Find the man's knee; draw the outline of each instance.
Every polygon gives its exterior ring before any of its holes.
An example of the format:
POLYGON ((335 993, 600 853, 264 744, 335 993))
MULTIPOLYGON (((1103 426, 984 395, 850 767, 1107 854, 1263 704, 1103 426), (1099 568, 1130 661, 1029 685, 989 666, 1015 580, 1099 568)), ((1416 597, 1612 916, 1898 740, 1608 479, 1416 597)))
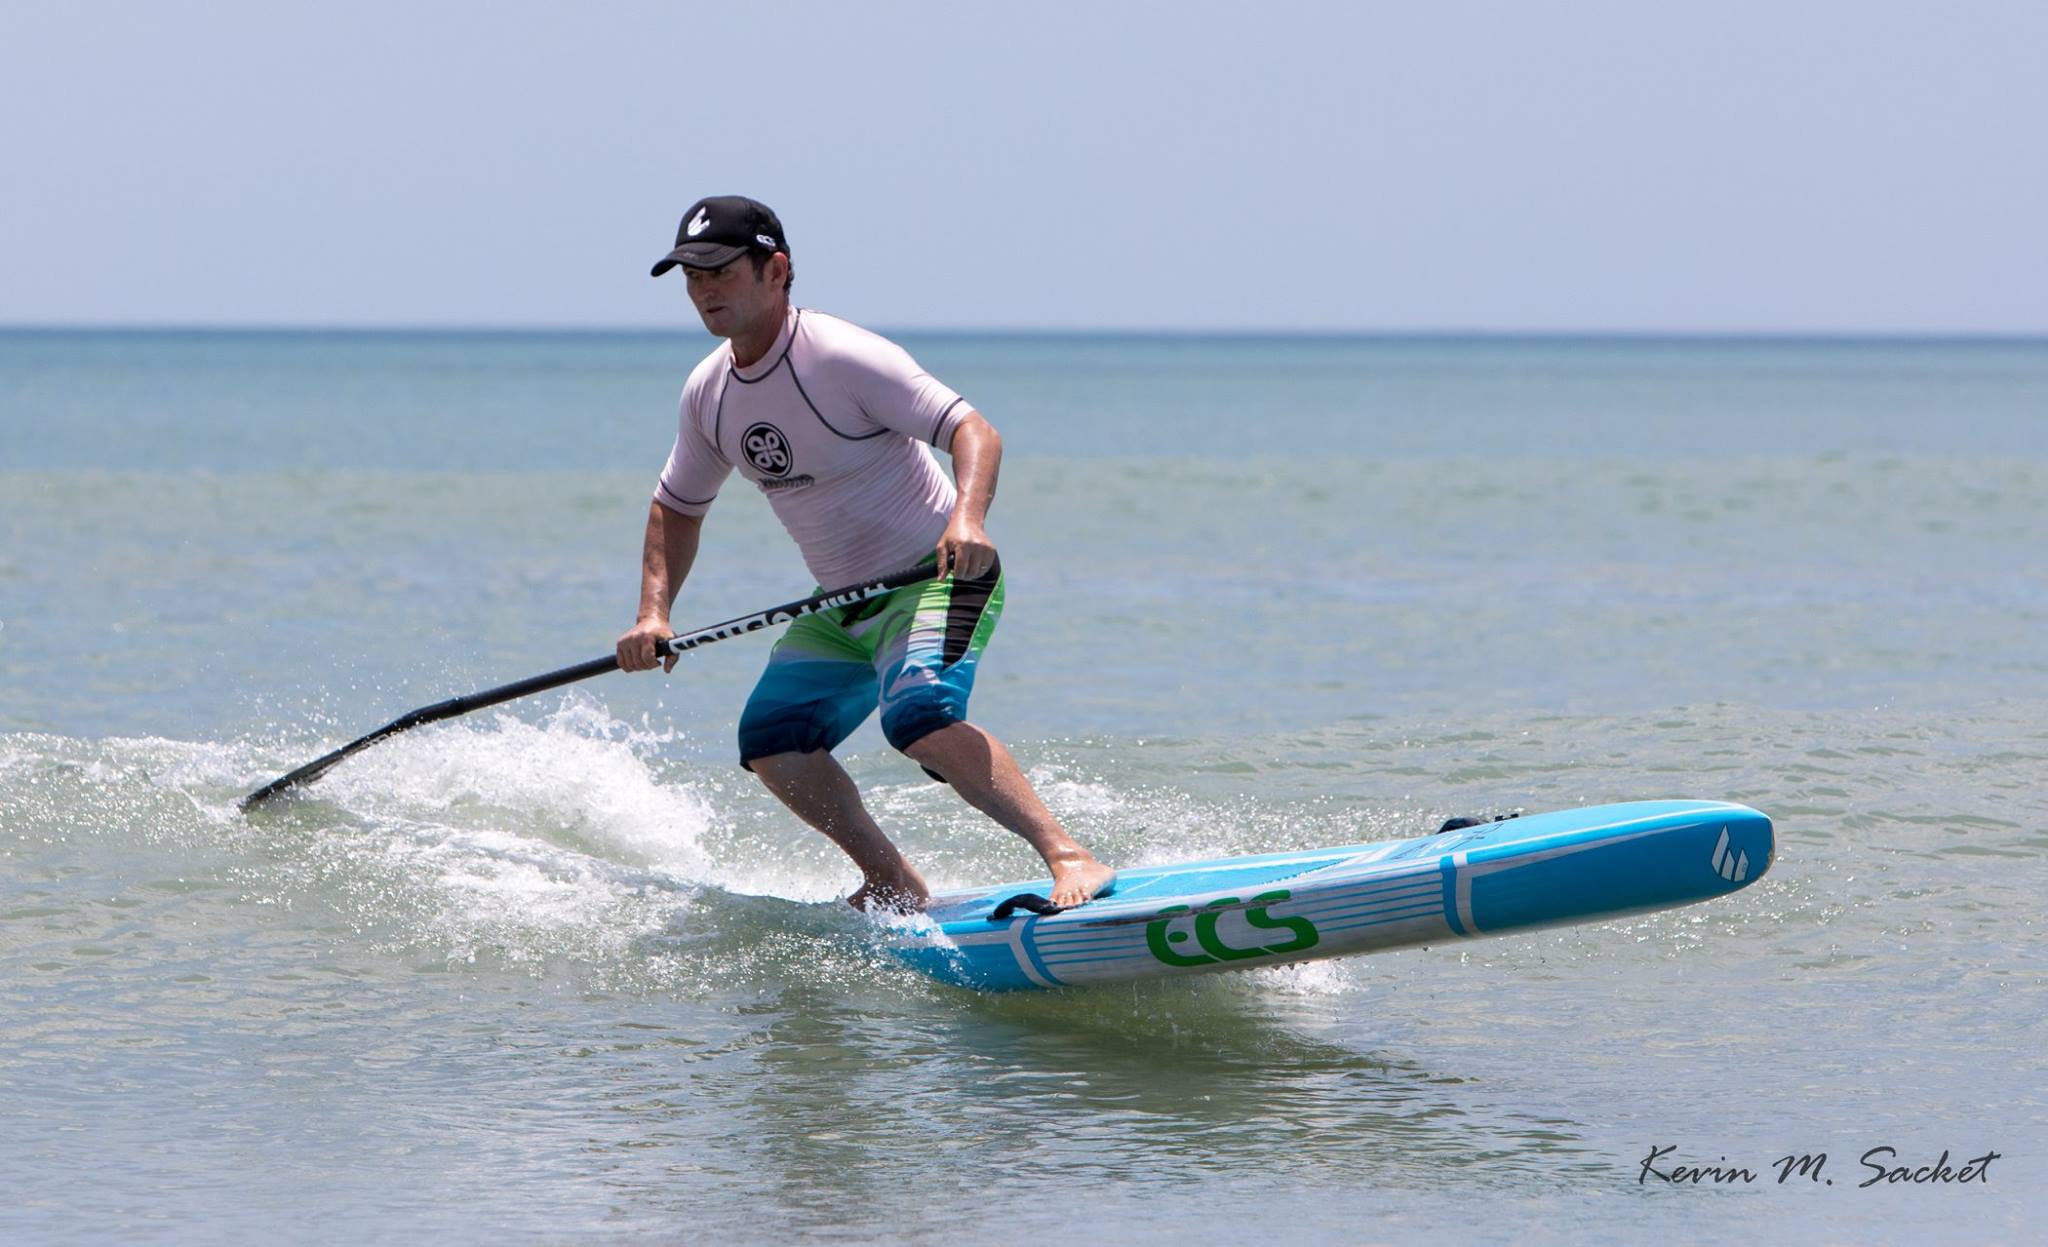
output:
POLYGON ((950 783, 945 771, 954 750, 947 747, 960 733, 953 729, 964 728, 973 731, 972 727, 962 720, 948 718, 942 721, 925 725, 925 730, 899 744, 892 740, 892 745, 918 765, 929 778, 940 783, 950 783))
POLYGON ((829 752, 817 750, 790 750, 744 760, 741 765, 772 789, 780 785, 807 780, 832 770, 834 765, 829 752))

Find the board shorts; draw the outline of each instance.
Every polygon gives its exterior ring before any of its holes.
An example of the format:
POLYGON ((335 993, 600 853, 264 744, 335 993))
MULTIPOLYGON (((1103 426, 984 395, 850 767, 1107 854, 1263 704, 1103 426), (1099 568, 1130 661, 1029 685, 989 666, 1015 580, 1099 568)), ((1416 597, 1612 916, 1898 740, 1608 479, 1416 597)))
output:
POLYGON ((1000 617, 1005 596, 1000 560, 982 578, 921 581, 870 601, 798 618, 777 642, 741 716, 738 739, 742 768, 758 759, 791 752, 832 751, 880 707, 883 733, 891 746, 902 751, 932 732, 964 720, 978 660, 1000 617))

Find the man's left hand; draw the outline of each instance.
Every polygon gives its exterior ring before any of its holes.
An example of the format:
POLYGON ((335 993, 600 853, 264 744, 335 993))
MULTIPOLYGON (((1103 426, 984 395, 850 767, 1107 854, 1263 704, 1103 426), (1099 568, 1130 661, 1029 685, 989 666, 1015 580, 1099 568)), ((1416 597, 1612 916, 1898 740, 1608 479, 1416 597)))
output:
POLYGON ((941 579, 952 576, 962 579, 977 579, 989 573, 996 564, 996 549, 980 526, 962 517, 955 517, 949 523, 937 546, 938 572, 941 579))

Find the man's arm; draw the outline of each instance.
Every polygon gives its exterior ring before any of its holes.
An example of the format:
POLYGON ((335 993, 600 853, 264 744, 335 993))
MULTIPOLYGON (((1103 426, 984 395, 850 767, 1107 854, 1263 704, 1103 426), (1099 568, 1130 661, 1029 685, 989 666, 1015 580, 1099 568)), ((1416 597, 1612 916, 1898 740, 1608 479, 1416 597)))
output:
MULTIPOLYGON (((617 654, 622 671, 639 671, 654 668, 658 643, 675 635, 669 621, 670 609, 695 560, 703 518, 675 512, 656 500, 650 503, 643 549, 641 597, 636 624, 617 642, 617 654)), ((662 664, 664 671, 672 670, 677 658, 670 654, 662 664)))
POLYGON ((996 564, 996 550, 984 530, 987 512, 995 494, 1002 452, 1001 438, 993 426, 977 412, 970 410, 955 427, 949 449, 953 462, 958 496, 937 549, 940 576, 955 575, 968 580, 984 575, 996 564))

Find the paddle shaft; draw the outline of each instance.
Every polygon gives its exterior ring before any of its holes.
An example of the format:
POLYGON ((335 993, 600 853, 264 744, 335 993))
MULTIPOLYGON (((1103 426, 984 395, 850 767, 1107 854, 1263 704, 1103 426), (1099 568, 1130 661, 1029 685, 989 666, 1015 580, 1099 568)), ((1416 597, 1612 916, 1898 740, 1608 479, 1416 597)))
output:
MULTIPOLYGON (((242 799, 238 805, 244 812, 281 792, 315 781, 344 759, 392 735, 616 670, 619 663, 615 654, 413 710, 387 724, 267 784, 242 799)), ((658 656, 678 655, 723 639, 768 628, 810 614, 864 602, 910 584, 935 578, 936 566, 928 564, 680 634, 660 644, 658 656)))

